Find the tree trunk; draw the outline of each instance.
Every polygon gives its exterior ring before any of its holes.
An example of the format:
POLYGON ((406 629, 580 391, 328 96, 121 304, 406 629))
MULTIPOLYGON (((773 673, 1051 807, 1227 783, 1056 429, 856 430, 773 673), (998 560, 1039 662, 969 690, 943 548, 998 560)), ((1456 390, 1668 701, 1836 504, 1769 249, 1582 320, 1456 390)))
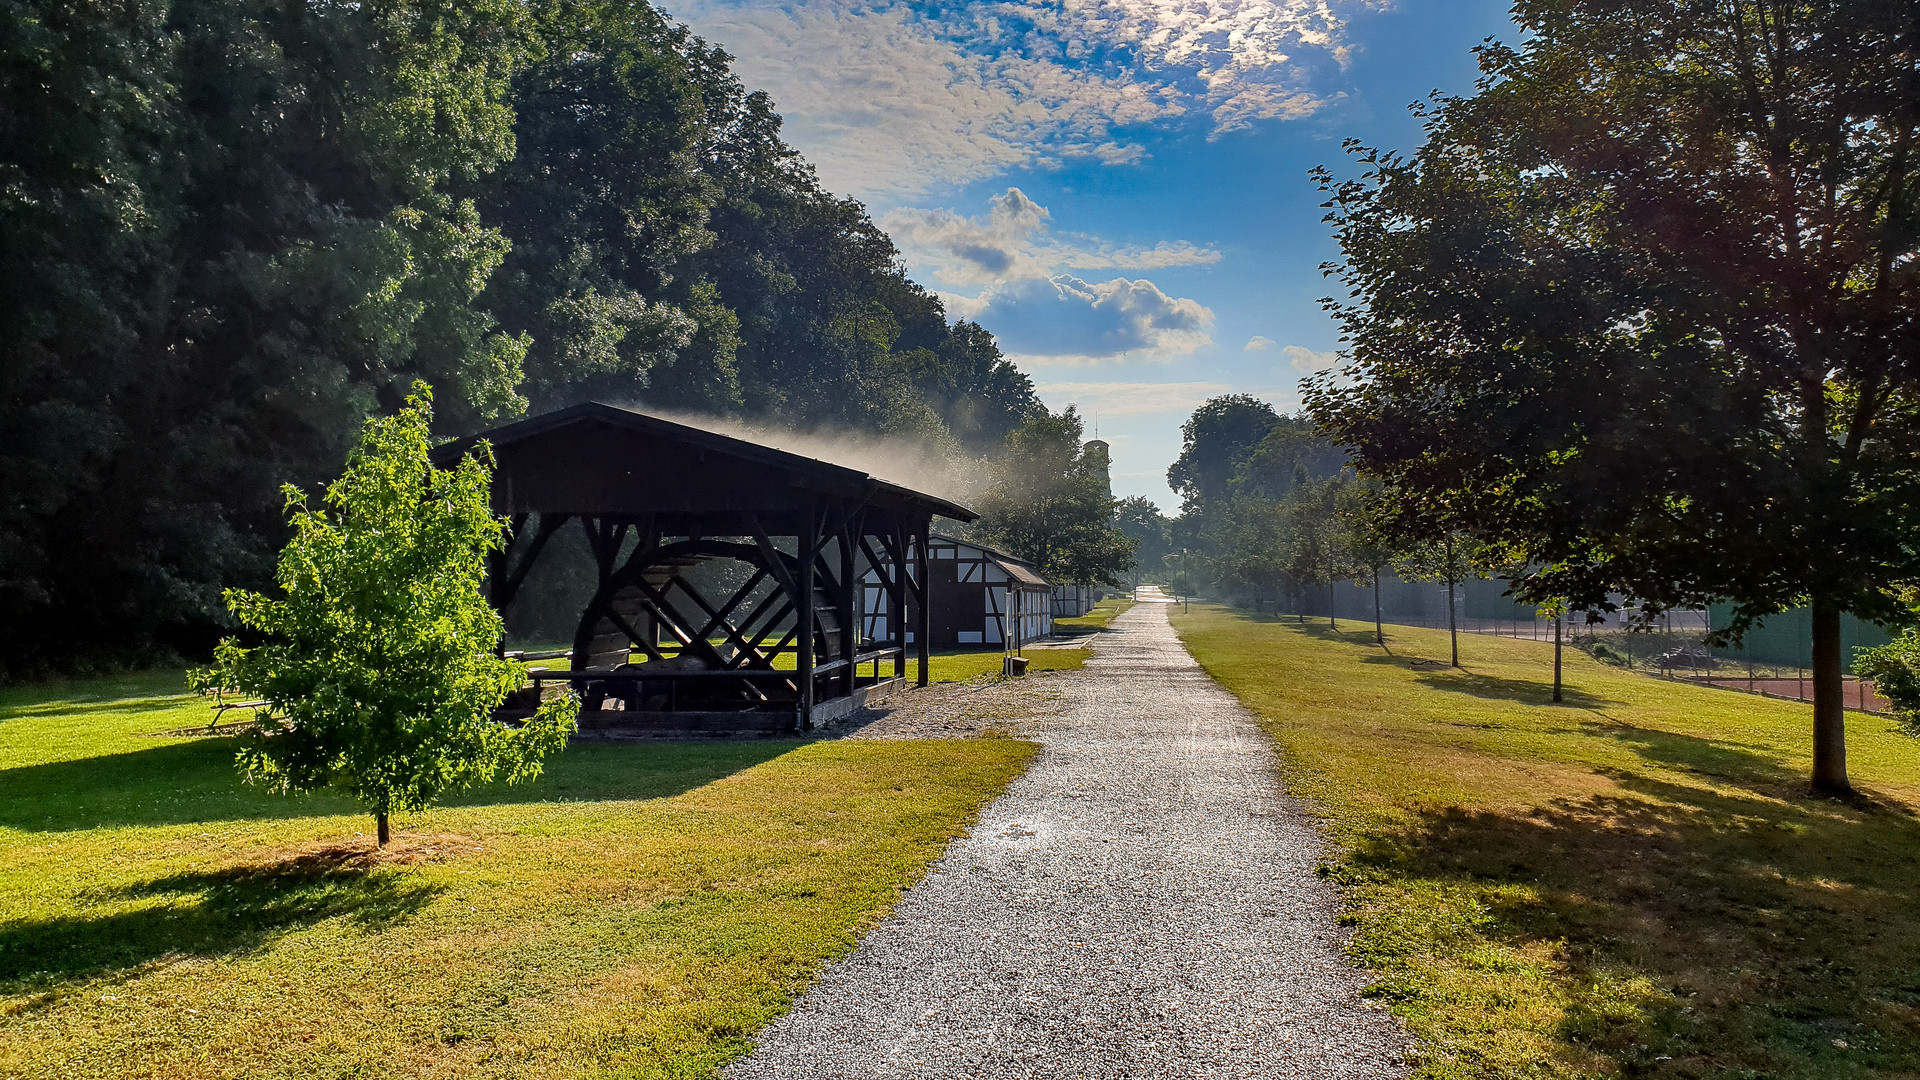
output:
POLYGON ((1329 619, 1330 629, 1337 630, 1337 606, 1336 584, 1330 581, 1328 586, 1329 592, 1329 619))
POLYGON ((377 847, 384 848, 390 841, 390 823, 389 814, 383 810, 376 812, 377 847))
POLYGON ((1840 610, 1832 601, 1815 596, 1812 603, 1812 658, 1814 693, 1813 788, 1825 794, 1846 794, 1852 790, 1846 774, 1845 713, 1840 610))
POLYGON ((1376 620, 1376 644, 1384 644, 1384 638, 1382 618, 1379 579, 1379 567, 1373 569, 1373 592, 1376 620))
POLYGON ((1460 668, 1458 652, 1457 624, 1455 606, 1455 581, 1453 555, 1453 541, 1450 533, 1445 540, 1445 551, 1447 582, 1447 612, 1451 651, 1451 667, 1460 668))
POLYGON ((1562 684, 1562 614, 1556 610, 1554 625, 1554 677, 1552 695, 1552 702, 1559 703, 1563 701, 1562 684))

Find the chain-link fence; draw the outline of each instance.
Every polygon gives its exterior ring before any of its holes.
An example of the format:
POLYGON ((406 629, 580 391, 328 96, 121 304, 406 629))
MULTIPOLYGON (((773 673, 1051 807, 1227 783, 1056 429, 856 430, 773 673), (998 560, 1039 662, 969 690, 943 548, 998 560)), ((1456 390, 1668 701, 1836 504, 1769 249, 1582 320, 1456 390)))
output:
MULTIPOLYGON (((1811 620, 1805 609, 1775 614, 1748 631, 1738 647, 1712 647, 1705 642, 1712 628, 1729 624, 1731 609, 1721 605, 1712 609, 1671 611, 1643 619, 1632 611, 1570 613, 1562 627, 1566 642, 1602 661, 1628 669, 1706 686, 1808 701, 1812 699, 1811 620)), ((1505 595, 1506 583, 1495 580, 1470 580, 1455 585, 1453 622, 1461 632, 1542 641, 1554 640, 1553 620, 1505 595)), ((1266 602, 1264 609, 1301 617, 1370 624, 1375 617, 1376 594, 1370 586, 1344 582, 1266 602)), ((1448 590, 1445 583, 1407 582, 1383 573, 1378 596, 1380 618, 1390 623, 1446 630, 1448 590)), ((1842 652, 1850 663, 1856 649, 1887 643, 1889 636, 1880 626, 1847 616, 1842 619, 1842 652)), ((1844 677, 1847 706, 1872 713, 1888 709, 1871 680, 1844 677)))

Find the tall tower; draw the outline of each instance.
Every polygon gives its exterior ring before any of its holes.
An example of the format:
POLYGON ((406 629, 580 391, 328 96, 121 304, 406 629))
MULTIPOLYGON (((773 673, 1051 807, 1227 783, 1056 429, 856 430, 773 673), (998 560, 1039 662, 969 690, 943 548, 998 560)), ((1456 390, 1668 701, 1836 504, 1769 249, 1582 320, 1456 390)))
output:
POLYGON ((1109 499, 1112 495, 1110 475, 1110 446, 1105 440, 1095 439, 1085 442, 1083 449, 1084 458, 1089 467, 1096 469, 1102 480, 1106 493, 1109 499))

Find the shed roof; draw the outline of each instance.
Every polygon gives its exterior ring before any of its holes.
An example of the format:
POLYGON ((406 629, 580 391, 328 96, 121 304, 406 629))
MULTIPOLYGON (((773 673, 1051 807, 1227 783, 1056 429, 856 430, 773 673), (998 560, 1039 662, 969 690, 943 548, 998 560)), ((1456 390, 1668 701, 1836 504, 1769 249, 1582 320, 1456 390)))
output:
POLYGON ((930 542, 970 547, 979 551, 1008 575, 1011 580, 1027 587, 1051 590, 1053 585, 1030 564, 1015 557, 975 542, 941 534, 931 534, 930 542))
POLYGON ((483 439, 491 444, 496 460, 494 502, 496 511, 519 513, 721 515, 751 513, 777 516, 799 509, 817 495, 856 500, 870 509, 917 515, 940 515, 971 523, 978 516, 964 506, 840 465, 606 403, 588 401, 437 446, 432 455, 437 464, 452 464, 483 439))

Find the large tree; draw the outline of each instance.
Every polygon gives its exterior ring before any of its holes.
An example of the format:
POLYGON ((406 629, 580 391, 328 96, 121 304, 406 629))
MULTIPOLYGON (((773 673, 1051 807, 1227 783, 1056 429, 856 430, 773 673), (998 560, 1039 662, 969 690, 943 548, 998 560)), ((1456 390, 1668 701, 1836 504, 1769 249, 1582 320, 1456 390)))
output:
POLYGON ((1003 456, 993 464, 991 483, 978 503, 982 516, 974 530, 981 539, 1036 566, 1045 575, 1059 583, 1117 585, 1134 560, 1136 544, 1115 525, 1115 501, 1109 491, 1105 455, 1089 454, 1083 444, 1083 423, 1071 405, 1061 414, 1036 417, 1010 435, 1003 456))
POLYGON ((984 455, 1042 409, 1028 380, 975 324, 950 322, 938 299, 906 278, 894 247, 859 204, 821 190, 810 167, 783 141, 772 101, 739 85, 727 56, 641 0, 377 0, 339 5, 250 0, 135 0, 106 7, 69 0, 0 2, 0 671, 206 651, 222 629, 221 587, 266 584, 284 529, 276 493, 288 481, 308 489, 336 471, 367 415, 396 409, 416 376, 438 387, 441 435, 591 397, 803 427, 873 430, 984 455))
POLYGON ((1920 116, 1920 6, 1884 0, 1518 0, 1522 47, 1484 46, 1478 91, 1430 110, 1425 145, 1410 158, 1364 151, 1365 176, 1327 186, 1351 301, 1337 303, 1352 360, 1312 389, 1310 408, 1365 469, 1538 568, 1518 584, 1522 598, 1597 607, 1615 590, 1659 606, 1733 600, 1733 631, 1802 602, 1813 607, 1815 787, 1846 791, 1840 613, 1904 619, 1903 598, 1920 580, 1913 539, 1920 499, 1916 380, 1920 375, 1920 173, 1914 159, 1920 116))
POLYGON ((1143 496, 1131 496, 1117 501, 1114 514, 1114 526, 1135 544, 1133 569, 1128 574, 1131 581, 1156 580, 1165 572, 1165 561, 1171 550, 1171 523, 1153 502, 1143 496))
POLYGON ((223 583, 264 580, 279 531, 276 494, 282 482, 313 483, 336 468, 368 411, 398 406, 415 374, 441 386, 444 419, 462 426, 517 409, 523 338, 501 333, 473 300, 506 247, 460 190, 513 152, 512 116, 503 104, 507 78, 531 45, 516 3, 386 0, 350 5, 277 4, 259 0, 139 0, 107 7, 56 0, 0 5, 0 607, 0 668, 209 646, 223 583))

